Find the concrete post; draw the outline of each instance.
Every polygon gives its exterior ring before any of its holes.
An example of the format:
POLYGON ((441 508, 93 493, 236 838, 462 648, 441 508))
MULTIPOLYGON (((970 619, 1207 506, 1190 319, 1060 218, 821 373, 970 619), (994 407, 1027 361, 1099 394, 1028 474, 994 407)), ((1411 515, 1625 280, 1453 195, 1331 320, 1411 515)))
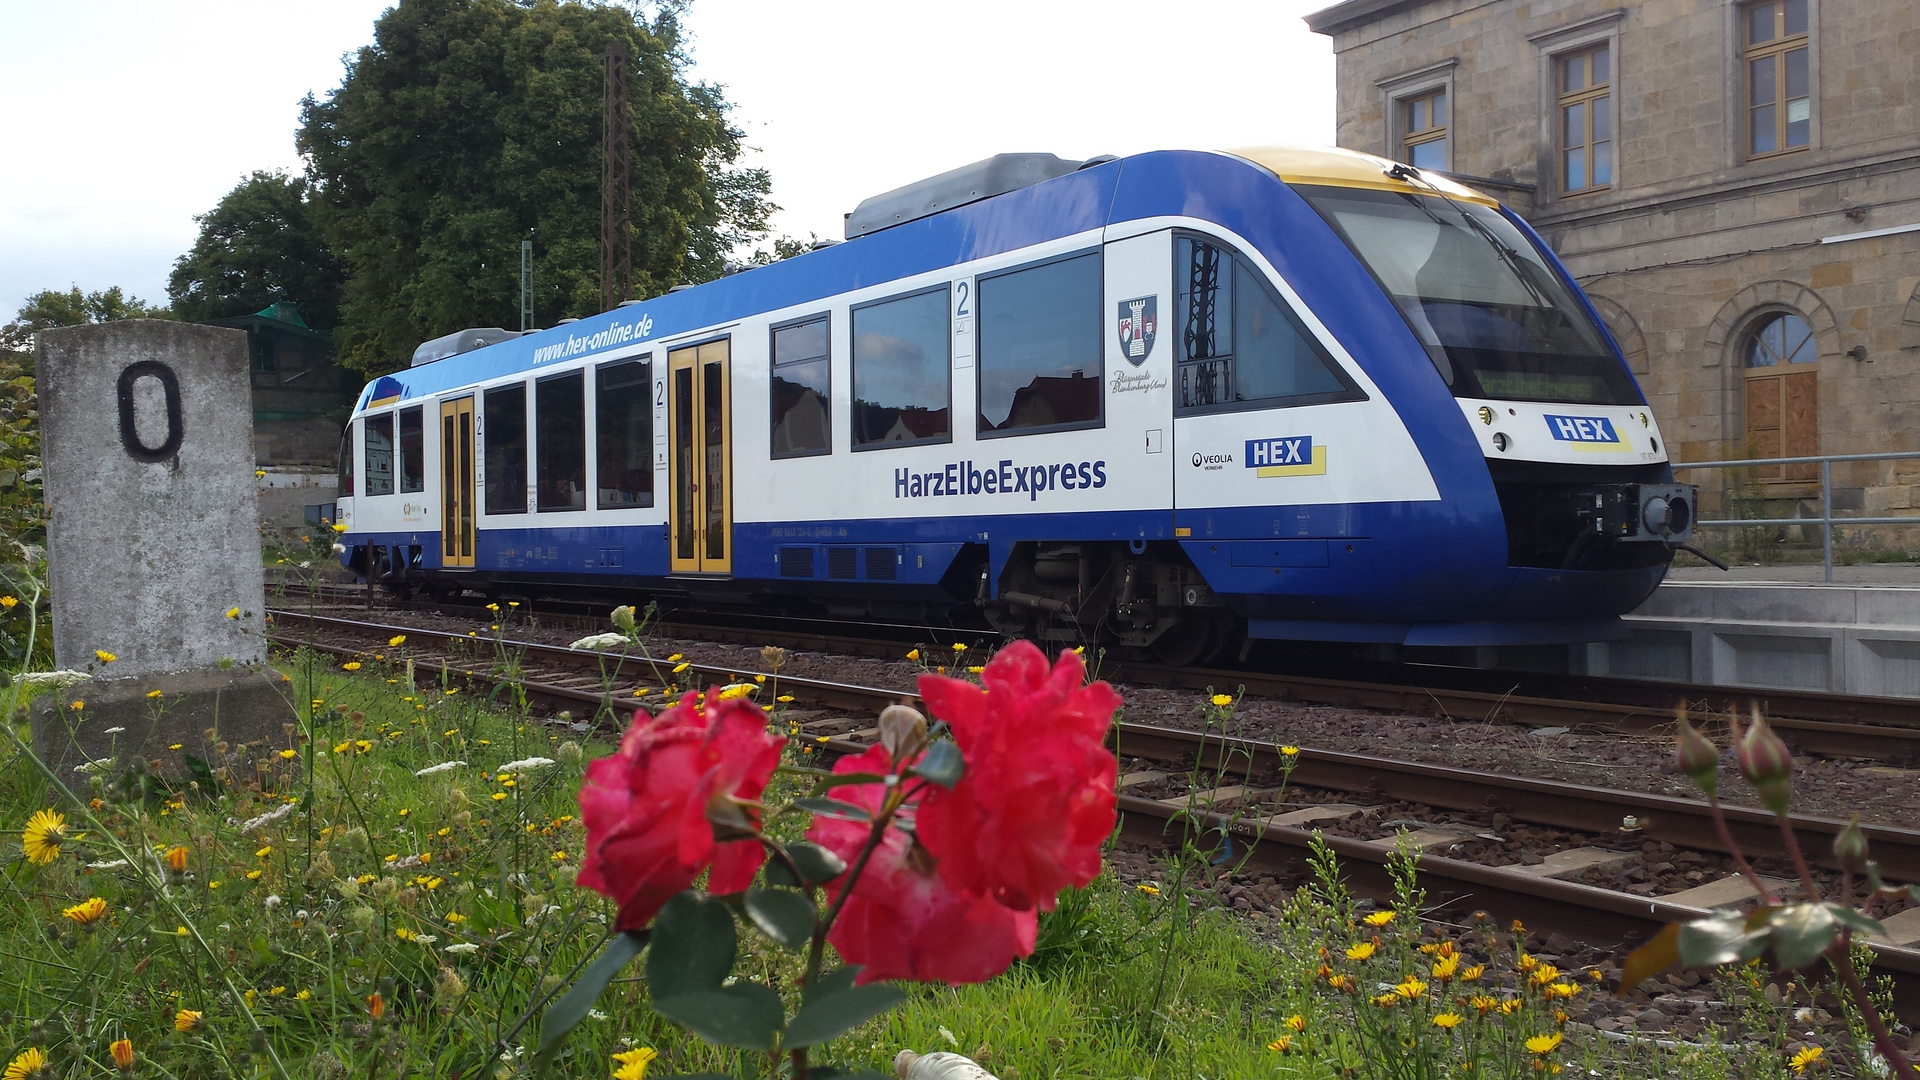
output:
POLYGON ((263 628, 264 593, 251 441, 251 401, 246 337, 243 331, 159 320, 133 320, 43 332, 37 346, 54 647, 57 667, 93 671, 90 681, 38 700, 34 714, 36 748, 63 774, 82 761, 115 758, 115 769, 130 765, 129 751, 168 774, 186 775, 188 754, 215 768, 269 748, 245 743, 288 743, 284 726, 296 718, 271 681, 261 675, 266 656, 263 628), (96 650, 116 656, 109 664, 98 661, 96 650))

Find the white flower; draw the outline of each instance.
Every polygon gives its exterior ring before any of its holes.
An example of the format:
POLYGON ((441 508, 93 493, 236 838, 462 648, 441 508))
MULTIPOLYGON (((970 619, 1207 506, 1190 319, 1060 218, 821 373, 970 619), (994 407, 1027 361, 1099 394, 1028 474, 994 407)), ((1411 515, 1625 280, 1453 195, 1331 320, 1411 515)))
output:
POLYGON ((286 803, 257 817, 251 819, 241 825, 238 832, 244 835, 267 825, 275 823, 291 815, 297 807, 298 803, 286 803))
POLYGON ((109 735, 123 733, 126 729, 121 726, 116 726, 105 729, 103 733, 109 735))
POLYGON ((619 633, 603 633, 582 638, 572 642, 568 648, 576 650, 602 651, 623 646, 628 643, 628 637, 619 633))
POLYGON ((345 554, 347 549, 343 544, 337 542, 332 545, 332 552, 337 555, 340 554, 345 554))
POLYGON ((437 941, 437 937, 433 935, 423 934, 416 934, 412 939, 414 942, 423 946, 429 946, 433 944, 437 941))
POLYGON ((105 870, 121 868, 129 865, 126 859, 117 859, 109 861, 92 862, 87 864, 88 869, 101 870, 105 870))
POLYGON ((417 777, 424 777, 450 771, 465 766, 467 762, 460 760, 453 760, 440 763, 423 768, 413 773, 417 777))
POLYGON ((84 673, 70 669, 61 669, 48 672, 27 672, 15 676, 15 680, 23 689, 34 692, 49 690, 60 690, 72 685, 89 680, 89 676, 84 673))
POLYGON ((281 896, 274 894, 269 894, 263 901, 263 906, 270 910, 278 907, 282 902, 281 896))
POLYGON ((479 945, 472 943, 464 942, 448 946, 444 951, 453 954, 470 954, 479 951, 479 945))
POLYGON ((596 1009, 590 1008, 587 1013, 588 1018, 597 1021, 603 1022, 609 1019, 608 1014, 596 1009))
POLYGON ((554 759, 542 757, 530 757, 500 765, 495 771, 504 774, 516 774, 534 769, 547 767, 556 764, 554 759))

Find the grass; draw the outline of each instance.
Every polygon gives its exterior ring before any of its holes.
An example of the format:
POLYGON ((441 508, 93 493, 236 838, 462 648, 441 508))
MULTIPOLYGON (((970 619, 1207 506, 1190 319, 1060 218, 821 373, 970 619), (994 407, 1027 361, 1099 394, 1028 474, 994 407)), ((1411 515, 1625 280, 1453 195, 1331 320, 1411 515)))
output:
MULTIPOLYGON (((0 819, 11 832, 51 805, 67 814, 69 835, 58 860, 39 866, 14 847, 0 873, 0 1062, 34 1047, 49 1054, 52 1077, 113 1076, 109 1045, 125 1037, 138 1053, 133 1075, 165 1077, 510 1077, 526 1075, 539 1008, 600 947, 613 912, 602 897, 571 885, 584 840, 575 799, 585 761, 612 747, 533 720, 508 689, 489 702, 462 687, 409 677, 375 652, 352 673, 305 651, 279 665, 312 720, 313 741, 259 749, 264 769, 245 764, 239 747, 202 782, 168 786, 133 770, 76 777, 77 805, 56 801, 18 741, 0 753, 0 819), (96 896, 107 909, 87 924, 62 913, 96 896), (502 775, 499 765, 533 756, 555 761, 502 775), (245 824, 270 812, 283 816, 247 832, 245 824), (186 869, 170 869, 166 853, 179 849, 186 869)), ((887 1074, 897 1050, 956 1050, 979 1059, 1004 1080, 1064 1078, 1442 1077, 1465 1032, 1435 1041, 1425 1016, 1443 1008, 1440 987, 1418 1012, 1375 1006, 1329 985, 1323 963, 1353 971, 1367 992, 1433 963, 1412 918, 1379 932, 1366 928, 1328 860, 1321 881, 1261 931, 1215 907, 1214 871, 1201 861, 1196 886, 1155 892, 1103 878, 1043 918, 1037 955, 982 986, 913 986, 907 1003, 831 1044, 833 1060, 887 1074), (1383 941, 1378 961, 1344 962, 1340 950, 1371 933, 1383 941), (1376 1052, 1386 1037, 1428 1040, 1422 1054, 1376 1052)), ((606 1077, 613 1051, 644 1044, 660 1051, 652 1075, 706 1071, 758 1076, 765 1056, 708 1047, 650 1012, 637 963, 614 982, 570 1040, 554 1075, 606 1077)), ((1552 1063, 1604 1075, 1785 1076, 1774 1042, 1748 1061, 1711 1047, 1674 1054, 1601 1041, 1573 1025, 1552 1063)), ((744 932, 741 973, 791 988, 799 958, 744 932)), ((1512 1048, 1547 1021, 1537 1001, 1517 1021, 1484 1035, 1528 1076, 1534 1059, 1512 1048)), ((1487 959, 1511 976, 1519 954, 1486 939, 1487 959)), ((1410 873, 1403 908, 1420 906, 1410 873)))

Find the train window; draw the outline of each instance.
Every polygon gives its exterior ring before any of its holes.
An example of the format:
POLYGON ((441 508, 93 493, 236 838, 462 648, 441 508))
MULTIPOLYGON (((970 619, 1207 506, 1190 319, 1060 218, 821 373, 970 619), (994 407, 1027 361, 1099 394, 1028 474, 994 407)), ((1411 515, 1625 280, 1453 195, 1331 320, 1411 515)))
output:
POLYGON ((398 457, 399 490, 403 493, 416 493, 424 490, 424 458, 423 409, 417 406, 399 411, 398 457))
POLYGON ((1102 425, 1101 349, 1102 259, 1097 251, 979 279, 978 406, 977 430, 982 436, 1093 427, 1102 425))
POLYGON ((771 458, 831 454, 831 429, 829 351, 829 319, 824 316, 773 328, 771 348, 771 458))
POLYGON ((354 449, 353 439, 354 425, 350 421, 343 429, 339 450, 337 492, 339 497, 349 497, 355 494, 354 449))
POLYGON ((1221 244, 1193 236, 1180 236, 1176 242, 1175 305, 1177 344, 1177 406, 1185 413, 1280 407, 1364 398, 1253 265, 1221 244))
POLYGON ((376 416, 367 416, 364 421, 364 452, 365 494, 370 496, 392 494, 394 490, 394 433, 392 412, 376 416))
POLYGON ((852 309, 852 357, 853 379, 852 441, 855 449, 875 449, 888 446, 950 441, 951 367, 950 363, 949 288, 944 286, 852 309))
POLYGON ((585 464, 584 373, 575 372, 537 381, 535 402, 538 497, 537 508, 542 512, 586 509, 585 464))
POLYGON ((485 512, 489 514, 524 513, 527 509, 526 481, 527 471, 527 427, 525 386, 521 384, 488 390, 484 393, 483 424, 485 483, 485 512))
POLYGON ((645 360, 605 364, 596 369, 597 480, 599 509, 614 509, 653 506, 653 476, 652 461, 653 405, 651 363, 645 360))

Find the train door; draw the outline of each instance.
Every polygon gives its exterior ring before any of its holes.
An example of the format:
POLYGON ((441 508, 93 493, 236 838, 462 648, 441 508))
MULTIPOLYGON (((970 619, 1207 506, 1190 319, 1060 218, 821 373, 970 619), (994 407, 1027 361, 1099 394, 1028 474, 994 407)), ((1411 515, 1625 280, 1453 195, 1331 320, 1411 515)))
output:
POLYGON ((468 397, 441 402, 442 524, 442 566, 448 568, 471 568, 475 565, 474 490, 474 398, 468 397))
POLYGON ((671 570, 675 573, 730 574, 731 568, 731 463, 729 429, 729 340, 722 339, 668 352, 669 418, 671 452, 670 515, 671 570))

